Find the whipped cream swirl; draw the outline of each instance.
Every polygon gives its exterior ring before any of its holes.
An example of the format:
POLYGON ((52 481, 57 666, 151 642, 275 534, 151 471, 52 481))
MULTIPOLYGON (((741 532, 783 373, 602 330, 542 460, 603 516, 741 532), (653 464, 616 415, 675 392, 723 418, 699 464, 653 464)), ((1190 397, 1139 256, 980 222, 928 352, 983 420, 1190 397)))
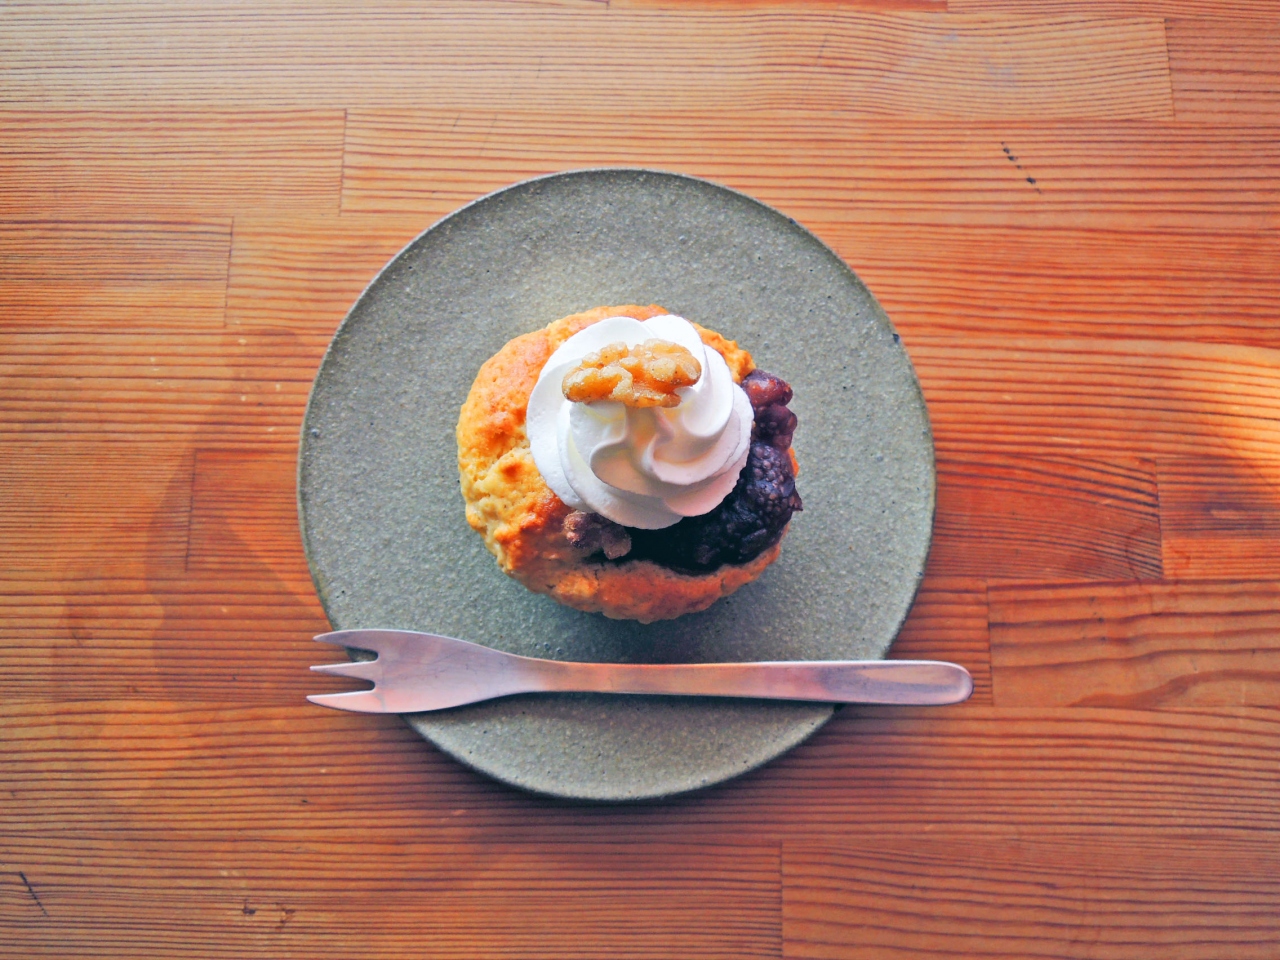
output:
POLYGON ((553 492, 571 508, 596 513, 625 526, 643 529, 662 529, 687 516, 703 515, 717 506, 733 489, 749 455, 753 410, 745 392, 735 382, 721 354, 705 346, 690 322, 671 314, 642 321, 623 316, 603 319, 572 336, 550 356, 529 398, 526 426, 535 463, 553 492), (694 385, 677 389, 678 407, 634 408, 617 401, 571 402, 563 396, 562 380, 586 355, 618 341, 631 348, 651 338, 672 342, 686 348, 701 364, 702 374, 694 385))

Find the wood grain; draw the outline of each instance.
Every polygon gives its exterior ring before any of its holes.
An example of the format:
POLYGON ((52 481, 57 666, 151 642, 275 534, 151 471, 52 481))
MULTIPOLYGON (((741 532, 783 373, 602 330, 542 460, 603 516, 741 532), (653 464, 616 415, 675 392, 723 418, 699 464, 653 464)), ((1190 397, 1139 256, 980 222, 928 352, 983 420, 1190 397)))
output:
POLYGON ((1258 459, 1237 461, 1218 458, 1182 459, 1161 460, 1158 465, 1162 543, 1164 568, 1170 577, 1216 579, 1280 579, 1280 557, 1275 546, 1280 539, 1280 462, 1258 459))
MULTIPOLYGON (((817 0, 810 7, 821 12, 837 6, 843 10, 851 10, 877 12, 914 12, 921 11, 938 13, 947 12, 948 0, 817 0)), ((632 8, 642 11, 677 11, 687 15, 692 7, 686 0, 569 0, 567 2, 606 3, 611 10, 632 8)), ((794 5, 781 0, 699 0, 698 7, 702 9, 739 10, 745 8, 794 10, 794 5)))
POLYGON ((620 165, 672 169, 712 179, 749 193, 806 223, 862 222, 1137 229, 1274 228, 1280 204, 1280 152, 1270 131, 1258 128, 1133 122, 970 122, 878 120, 807 110, 802 100, 793 110, 664 113, 658 116, 577 108, 570 114, 511 111, 350 110, 348 118, 342 204, 344 212, 420 213, 435 218, 483 193, 530 176, 579 167, 620 165))
POLYGON ((199 280, 225 284, 230 242, 230 224, 225 221, 162 222, 4 221, 0 223, 0 267, 6 280, 58 281, 63 280, 199 280))
MULTIPOLYGON (((123 696, 158 700, 215 701, 227 704, 301 704, 307 694, 350 688, 308 672, 309 665, 325 659, 310 638, 330 629, 308 578, 281 579, 267 567, 239 571, 175 575, 159 568, 157 560, 146 560, 146 569, 135 573, 106 554, 54 577, 37 573, 7 575, 0 582, 0 624, 7 642, 0 649, 0 695, 13 701, 114 700, 123 696)), ((163 723, 153 733, 163 738, 163 723)))
MULTIPOLYGON (((854 223, 810 219, 804 223, 854 268, 904 332, 1000 332, 1135 339, 1162 337, 1276 347, 1280 342, 1280 330, 1273 320, 1280 306, 1280 242, 1272 233, 1253 230, 1090 229, 1053 225, 994 226, 883 222, 872 213, 854 223), (1047 300, 1041 291, 1050 283, 1055 295, 1047 300)), ((410 215, 346 212, 340 217, 237 218, 227 297, 227 324, 253 328, 285 327, 303 332, 332 329, 384 263, 423 229, 468 197, 461 186, 410 215)), ((428 177, 426 167, 405 173, 406 177, 428 177)), ((477 192, 501 184, 475 182, 477 192)), ((429 175, 453 176, 442 168, 429 175)), ((429 146, 414 161, 422 163, 429 146)))
POLYGON ((784 848, 784 951, 788 958, 1011 956, 1026 958, 1179 958, 1270 958, 1280 929, 1274 906, 1280 896, 1275 846, 1247 834, 1207 838, 1174 831, 1121 835, 1093 832, 1049 838, 1019 833, 990 838, 942 832, 911 838, 879 831, 839 841, 787 843, 784 848))
POLYGON ((1164 582, 1041 586, 993 585, 989 588, 991 658, 995 677, 993 700, 999 706, 1065 706, 1146 709, 1209 706, 1280 706, 1280 582, 1164 582))
MULTIPOLYGON (((303 213, 336 213, 341 182, 344 112, 341 108, 305 110, 230 110, 184 104, 176 109, 119 109, 120 103, 104 102, 99 110, 85 110, 83 100, 65 105, 74 109, 52 110, 47 102, 37 109, 18 110, 7 79, 13 63, 0 54, 7 67, 0 75, 0 84, 7 94, 0 116, 0 215, 6 218, 99 217, 137 218, 149 212, 167 217, 196 215, 224 216, 275 209, 303 213)), ((68 25, 60 20, 54 29, 65 37, 68 25)), ((14 43, 16 35, 6 30, 5 39, 14 43)), ((11 26, 15 13, 11 8, 6 18, 11 26)))
POLYGON ((412 955, 416 957, 509 956, 537 958, 780 957, 780 860, 777 844, 708 845, 564 844, 552 850, 534 845, 364 841, 355 836, 310 842, 194 842, 180 835, 158 835, 139 840, 14 838, 6 854, 12 869, 3 902, 16 901, 3 935, 5 946, 26 956, 165 957, 331 957, 412 955), (129 929, 142 913, 155 917, 144 932, 129 929))
POLYGON ((1012 456, 1070 451, 1078 456, 1196 457, 1210 455, 1231 459, 1276 459, 1280 450, 1280 426, 1274 416, 1274 399, 1280 386, 1280 356, 1270 349, 1174 340, 1111 340, 974 334, 969 336, 910 336, 903 338, 921 379, 938 448, 946 453, 1006 453, 1012 456))
POLYGON ((308 576, 298 524, 296 483, 297 458, 295 453, 208 449, 197 449, 195 455, 187 569, 196 571, 230 569, 273 569, 291 580, 308 576))
POLYGON ((1030 333, 1068 337, 1193 340, 1275 347, 1280 345, 1280 238, 1272 231, 1078 228, 1064 225, 943 225, 863 222, 839 224, 812 221, 805 223, 847 261, 870 287, 903 333, 1003 333, 1014 336, 1030 333))
POLYGON ((97 13, 71 10, 53 23, 37 8, 12 11, 0 53, 11 103, 69 107, 172 103, 255 107, 346 106, 429 106, 446 109, 548 108, 566 111, 601 107, 639 113, 724 107, 778 108, 800 99, 812 108, 881 116, 1168 118, 1172 116, 1163 24, 1159 19, 983 18, 931 13, 882 15, 825 7, 799 17, 786 8, 671 10, 561 10, 528 4, 507 4, 501 16, 484 18, 464 3, 410 9, 388 2, 363 5, 358 14, 335 7, 310 9, 279 3, 210 8, 189 2, 160 11, 135 3, 104 4, 97 13), (73 71, 50 68, 70 58, 79 68, 73 71), (661 49, 661 58, 634 55, 661 49))
MULTIPOLYGON (((322 678, 309 674, 308 665, 322 658, 309 638, 330 628, 316 598, 302 554, 293 500, 292 453, 176 449, 156 444, 46 444, 10 444, 8 457, 0 458, 0 474, 11 494, 3 509, 2 531, 13 548, 0 589, 0 628, 9 642, 0 646, 0 693, 12 699, 154 697, 164 699, 219 699, 229 703, 300 703, 322 678)), ((325 679, 323 689, 341 689, 325 679)))
POLYGON ((1157 578, 1161 575, 1160 530, 1153 463, 1129 459, 1102 463, 1068 456, 1053 458, 997 455, 949 454, 938 460, 938 494, 930 569, 941 574, 984 578, 1053 581, 1157 578))
MULTIPOLYGON (((407 216, 383 215, 350 215, 266 220, 246 218, 237 219, 226 296, 228 326, 258 329, 291 329, 303 333, 332 333, 361 292, 393 256, 438 217, 419 213, 407 216)), ((450 212, 442 206, 438 215, 450 212)))
POLYGON ((56 577, 70 569, 84 570, 90 567, 140 570, 142 556, 156 571, 181 572, 186 563, 193 461, 189 452, 165 446, 31 443, 10 439, 0 444, 0 538, 4 543, 4 570, 56 577))
POLYGON ((330 336, 300 336, 288 330, 253 335, 188 333, 98 334, 79 332, 0 335, 0 440, 15 436, 24 440, 93 438, 106 442, 143 440, 182 443, 198 435, 205 444, 265 445, 287 450, 296 445, 298 426, 311 381, 330 336))
POLYGON ((1280 13, 1275 13, 1270 21, 1254 23, 1190 19, 1172 20, 1168 28, 1169 58, 1176 116, 1179 120, 1213 122, 1274 123, 1280 113, 1280 31, 1276 28, 1280 13))
POLYGON ((1268 0, 948 0, 948 10, 958 13, 1116 17, 1149 16, 1252 20, 1270 22, 1280 19, 1280 11, 1268 0))
POLYGON ((0 324, 9 331, 169 329, 221 329, 224 323, 231 230, 228 221, 151 222, 145 221, 0 221, 0 324))
POLYGON ((122 837, 168 829, 198 838, 273 837, 301 842, 334 832, 355 831, 369 840, 419 836, 437 841, 606 842, 625 836, 629 842, 740 840, 745 837, 806 836, 880 828, 912 836, 941 822, 965 831, 1034 827, 1055 832, 1110 827, 1280 831, 1275 757, 1280 741, 1277 711, 1239 709, 1228 715, 1200 712, 1062 708, 994 708, 973 704, 926 710, 846 708, 810 741, 759 771, 719 787, 663 803, 611 806, 562 803, 497 786, 428 746, 395 716, 341 714, 296 701, 245 705, 142 697, 131 699, 3 703, 0 774, 10 799, 0 810, 0 835, 80 836, 88 818, 97 834, 122 837))

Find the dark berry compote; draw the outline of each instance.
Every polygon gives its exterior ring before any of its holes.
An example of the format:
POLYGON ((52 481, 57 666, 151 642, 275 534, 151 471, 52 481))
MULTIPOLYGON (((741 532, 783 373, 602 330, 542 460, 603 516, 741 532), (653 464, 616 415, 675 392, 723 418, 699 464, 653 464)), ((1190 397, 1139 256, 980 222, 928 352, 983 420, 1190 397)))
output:
POLYGON ((749 456, 732 492, 715 508, 706 514, 687 518, 660 530, 645 530, 620 526, 593 514, 591 524, 572 516, 565 529, 571 541, 588 548, 605 543, 618 544, 623 530, 630 541, 630 550, 620 555, 615 547, 606 551, 611 560, 646 559, 680 572, 705 573, 725 564, 747 564, 779 541, 793 513, 802 509, 789 450, 798 419, 788 408, 793 389, 781 378, 757 369, 746 376, 741 385, 751 402, 754 416, 749 456), (611 534, 595 531, 601 524, 619 528, 611 534))

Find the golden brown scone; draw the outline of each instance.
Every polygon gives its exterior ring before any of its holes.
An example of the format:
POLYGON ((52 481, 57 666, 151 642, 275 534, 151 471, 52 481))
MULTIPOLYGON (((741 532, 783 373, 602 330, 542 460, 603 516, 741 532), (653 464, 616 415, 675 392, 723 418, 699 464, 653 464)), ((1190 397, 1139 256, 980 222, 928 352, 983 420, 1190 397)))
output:
MULTIPOLYGON (((546 328, 513 339, 481 367, 460 413, 457 431, 461 485, 468 523, 481 534, 502 569, 527 587, 577 609, 646 623, 699 611, 756 578, 779 556, 779 543, 749 563, 695 575, 679 573, 647 560, 592 562, 566 539, 561 527, 570 510, 550 489, 535 466, 525 428, 526 405, 546 360, 566 339, 594 322, 619 315, 644 320, 669 312, 658 305, 601 307, 552 322, 546 328)), ((704 343, 723 355, 736 383, 755 368, 750 354, 719 334, 694 324, 704 343)))

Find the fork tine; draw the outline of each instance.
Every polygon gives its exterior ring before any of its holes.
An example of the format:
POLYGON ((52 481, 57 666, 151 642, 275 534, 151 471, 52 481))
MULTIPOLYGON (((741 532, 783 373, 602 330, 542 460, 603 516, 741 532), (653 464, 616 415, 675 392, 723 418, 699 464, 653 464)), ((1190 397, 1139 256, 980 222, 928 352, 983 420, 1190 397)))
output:
POLYGON ((382 669, 382 665, 377 660, 315 665, 309 667, 312 671, 325 674, 369 680, 375 680, 382 669))
POLYGON ((378 652, 381 644, 377 631, 363 630, 340 630, 317 635, 312 639, 316 641, 356 649, 363 649, 378 652), (361 642, 351 642, 357 639, 361 642))
POLYGON ((309 695, 306 699, 315 704, 336 709, 358 712, 375 713, 386 712, 381 697, 369 690, 316 695, 309 695))
POLYGON ((405 642, 399 631, 383 630, 365 630, 353 629, 336 631, 314 636, 315 641, 341 646, 350 650, 360 650, 375 654, 382 658, 389 656, 395 657, 403 648, 405 642))

